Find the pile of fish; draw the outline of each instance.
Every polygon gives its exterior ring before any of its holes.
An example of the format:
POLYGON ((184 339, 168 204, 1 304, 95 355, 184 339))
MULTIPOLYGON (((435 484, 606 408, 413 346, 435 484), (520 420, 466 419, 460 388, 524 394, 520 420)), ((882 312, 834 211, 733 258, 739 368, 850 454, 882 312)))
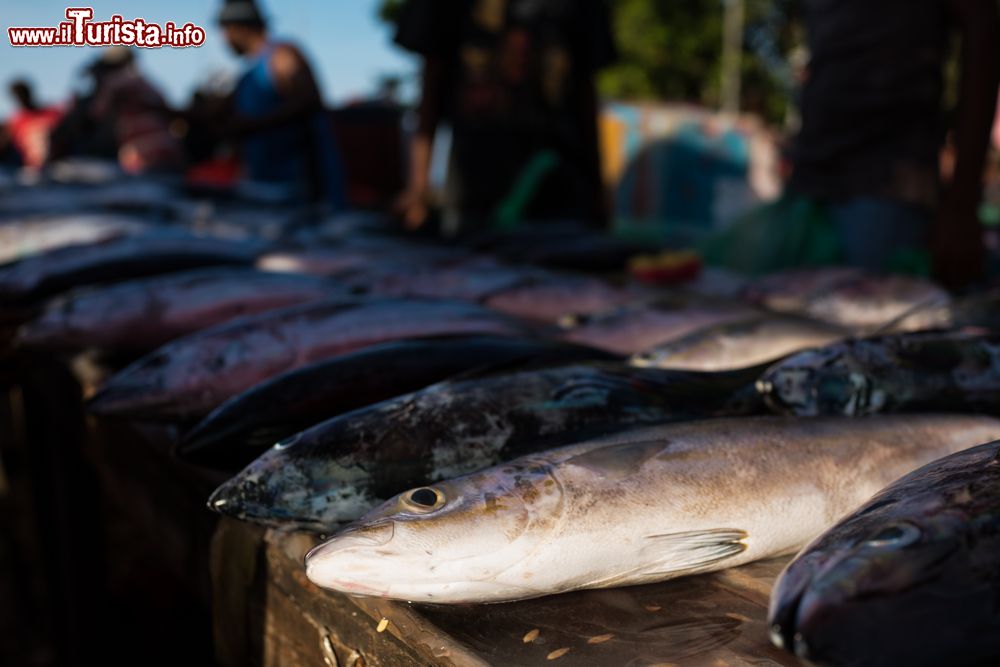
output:
POLYGON ((717 570, 803 550, 775 587, 771 621, 774 643, 820 664, 955 664, 958 653, 982 664, 1000 659, 996 622, 1000 445, 1000 422, 1000 291, 955 298, 926 280, 831 267, 778 274, 717 291, 708 279, 677 287, 639 286, 617 272, 634 248, 590 234, 575 240, 563 230, 486 235, 462 245, 416 241, 367 216, 343 216, 306 227, 290 212, 272 226, 262 212, 167 202, 161 185, 131 193, 113 180, 78 200, 85 211, 43 215, 31 199, 0 212, 0 320, 18 353, 70 355, 96 349, 124 361, 88 401, 96 418, 171 424, 176 456, 232 476, 207 500, 212 510, 247 521, 330 536, 306 557, 306 575, 322 587, 353 594, 432 603, 500 602, 586 589, 640 584, 717 570))

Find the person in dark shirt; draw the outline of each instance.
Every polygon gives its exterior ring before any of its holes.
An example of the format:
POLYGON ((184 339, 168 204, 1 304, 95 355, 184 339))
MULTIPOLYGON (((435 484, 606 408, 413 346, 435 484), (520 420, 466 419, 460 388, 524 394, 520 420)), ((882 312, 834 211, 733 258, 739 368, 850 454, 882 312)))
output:
POLYGON ((598 225, 606 223, 606 207, 598 149, 595 73, 616 57, 604 0, 408 0, 403 10, 395 42, 423 57, 422 91, 418 125, 412 145, 409 185, 398 201, 398 209, 408 227, 421 227, 427 216, 427 193, 433 138, 440 123, 447 120, 452 130, 447 209, 453 222, 445 231, 480 229, 497 223, 498 207, 518 190, 527 201, 522 217, 529 220, 576 220, 598 225))
POLYGON ((843 241, 849 263, 872 269, 886 269, 901 250, 930 246, 936 276, 950 286, 961 287, 982 276, 985 255, 977 211, 982 192, 982 176, 1000 71, 1000 26, 997 3, 989 0, 802 0, 811 56, 801 99, 802 126, 793 149, 792 190, 829 202, 831 215, 843 241), (955 118, 957 164, 950 183, 941 183, 939 161, 944 138, 944 71, 952 35, 957 27, 962 43, 959 101, 955 118))

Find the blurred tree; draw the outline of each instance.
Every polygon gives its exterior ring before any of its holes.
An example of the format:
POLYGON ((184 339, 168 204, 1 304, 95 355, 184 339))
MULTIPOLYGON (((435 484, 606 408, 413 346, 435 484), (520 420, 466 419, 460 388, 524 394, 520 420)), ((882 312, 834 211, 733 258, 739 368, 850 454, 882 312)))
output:
MULTIPOLYGON (((616 36, 620 52, 619 64, 602 73, 599 83, 601 92, 606 96, 624 99, 679 100, 716 107, 720 100, 723 17, 723 3, 719 0, 675 0, 671 2, 659 2, 655 0, 616 0, 613 4, 616 36)), ((790 1, 747 0, 742 67, 743 90, 742 109, 760 114, 771 122, 781 122, 786 114, 794 84, 786 57, 796 42, 795 18, 790 1)))
MULTIPOLYGON (((602 96, 621 99, 682 101, 717 107, 720 100, 723 18, 723 0, 611 0, 615 33, 620 53, 619 63, 600 74, 599 88, 602 96)), ((779 123, 784 120, 793 90, 793 79, 786 57, 796 43, 797 33, 793 7, 796 0, 746 0, 746 19, 742 65, 742 109, 762 115, 768 122, 779 123)), ((394 23, 405 0, 382 0, 379 10, 380 19, 394 23)))
POLYGON ((382 0, 378 12, 379 18, 384 21, 391 24, 396 24, 402 10, 405 0, 382 0))

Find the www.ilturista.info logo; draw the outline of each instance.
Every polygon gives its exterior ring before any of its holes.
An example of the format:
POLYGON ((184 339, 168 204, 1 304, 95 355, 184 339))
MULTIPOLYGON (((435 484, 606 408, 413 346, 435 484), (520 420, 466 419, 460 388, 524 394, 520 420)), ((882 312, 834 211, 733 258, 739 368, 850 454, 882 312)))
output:
POLYGON ((132 46, 148 48, 171 47, 178 48, 202 46, 207 35, 204 29, 189 22, 180 27, 170 21, 162 25, 147 22, 140 18, 126 20, 120 15, 113 15, 109 21, 93 21, 94 10, 88 7, 66 8, 65 14, 66 20, 53 27, 8 27, 9 44, 16 47, 45 46, 132 46))

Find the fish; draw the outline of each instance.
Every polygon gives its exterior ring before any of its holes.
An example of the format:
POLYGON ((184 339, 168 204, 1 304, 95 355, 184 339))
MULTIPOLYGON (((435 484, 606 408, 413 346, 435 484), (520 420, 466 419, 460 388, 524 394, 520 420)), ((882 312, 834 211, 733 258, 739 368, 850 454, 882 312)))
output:
POLYGON ((415 271, 411 269, 401 271, 391 267, 379 266, 371 276, 373 280, 370 288, 373 293, 386 296, 452 299, 473 302, 480 302, 495 293, 531 281, 532 271, 514 267, 501 266, 491 259, 456 265, 423 267, 415 271))
POLYGON ((890 481, 933 460, 1000 433, 1000 419, 954 415, 918 415, 860 419, 834 418, 803 419, 776 417, 718 419, 644 427, 524 457, 459 478, 418 487, 399 494, 306 555, 306 576, 317 586, 349 594, 429 603, 480 603, 509 601, 577 590, 643 584, 722 569, 796 551, 890 481))
POLYGON ((0 222, 0 265, 70 245, 81 245, 144 232, 150 229, 151 225, 137 218, 104 214, 69 214, 32 217, 0 222))
POLYGON ((941 311, 930 306, 947 306, 951 301, 950 295, 942 288, 927 280, 911 276, 871 274, 848 268, 810 270, 802 269, 770 276, 749 287, 746 295, 750 300, 777 312, 793 313, 867 333, 914 331, 946 326, 948 322, 941 317, 941 311))
POLYGON ((448 265, 466 260, 468 253, 458 249, 442 246, 398 242, 378 239, 357 239, 346 243, 330 245, 312 245, 298 249, 274 250, 261 256, 257 263, 259 269, 267 271, 311 274, 326 277, 341 277, 370 271, 374 266, 383 271, 396 266, 400 271, 407 270, 412 274, 415 268, 429 266, 448 265))
POLYGON ((645 298, 644 292, 635 286, 615 286, 597 278, 570 274, 557 274, 553 272, 546 272, 528 281, 499 290, 484 299, 482 303, 495 310, 513 316, 537 322, 556 324, 565 316, 586 316, 601 313, 645 298))
POLYGON ((1000 334, 986 335, 964 332, 932 331, 849 340, 818 349, 804 351, 781 361, 762 375, 757 387, 774 413, 804 416, 829 415, 866 415, 884 412, 929 410, 984 411, 992 414, 1000 411, 1000 334))
POLYGON ((344 290, 332 282, 306 276, 265 273, 246 268, 211 268, 170 274, 73 292, 54 298, 42 313, 21 327, 16 340, 21 347, 71 349, 97 348, 110 349, 125 349, 148 352, 172 340, 240 317, 298 304, 327 299, 344 290))
POLYGON ((708 371, 727 370, 772 362, 804 349, 824 346, 849 337, 851 332, 837 326, 796 317, 764 316, 728 323, 712 325, 632 357, 632 364, 637 366, 708 371))
POLYGON ((115 282, 184 270, 213 266, 252 264, 260 250, 259 243, 227 241, 177 232, 158 231, 153 233, 113 238, 93 243, 69 245, 0 266, 0 305, 32 303, 84 285, 115 282))
POLYGON ((635 287, 617 287, 597 278, 530 267, 502 265, 487 257, 473 261, 447 266, 429 267, 419 271, 388 271, 371 285, 371 292, 392 296, 412 296, 466 300, 483 304, 495 310, 520 318, 546 323, 555 323, 565 315, 588 315, 603 312, 641 298, 644 294, 635 287))
POLYGON ((717 303, 707 301, 703 303, 680 304, 634 303, 602 313, 564 318, 560 323, 562 330, 556 334, 561 340, 599 348, 618 354, 631 355, 644 352, 654 347, 682 337, 705 327, 744 319, 757 313, 752 307, 726 302, 717 303))
POLYGON ((363 512, 406 488, 464 474, 527 453, 630 426, 722 414, 743 414, 760 408, 746 399, 759 371, 714 375, 632 368, 622 363, 579 363, 537 368, 521 368, 508 373, 458 378, 333 418, 279 443, 214 492, 208 504, 213 510, 247 521, 323 532, 361 516, 363 512))
POLYGON ((521 361, 533 364, 596 360, 612 361, 616 356, 595 349, 540 340, 505 336, 459 336, 400 341, 382 344, 314 363, 274 377, 226 401, 189 432, 176 450, 184 458, 200 461, 236 462, 242 468, 277 442, 337 415, 409 393, 454 376, 481 368, 500 372, 521 361))
POLYGON ((864 270, 859 268, 833 266, 790 269, 769 274, 755 280, 743 288, 743 297, 752 302, 757 303, 777 312, 803 312, 808 308, 811 300, 820 295, 828 293, 842 286, 860 280, 866 275, 864 270))
MULTIPOLYGON (((352 298, 337 298, 280 309, 238 319, 176 340, 143 357, 110 378, 88 403, 88 410, 96 416, 156 420, 201 419, 225 401, 274 376, 314 362, 377 344, 405 338, 465 334, 529 335, 525 325, 479 306, 459 302, 352 298)), ((377 369, 373 372, 391 372, 391 369, 377 369)))
MULTIPOLYGON (((939 459, 897 480, 807 546, 781 574, 773 590, 768 617, 773 643, 815 664, 860 667, 882 665, 970 666, 1000 663, 1000 529, 1000 442, 990 442, 939 459)), ((969 443, 984 435, 969 433, 969 443)))

